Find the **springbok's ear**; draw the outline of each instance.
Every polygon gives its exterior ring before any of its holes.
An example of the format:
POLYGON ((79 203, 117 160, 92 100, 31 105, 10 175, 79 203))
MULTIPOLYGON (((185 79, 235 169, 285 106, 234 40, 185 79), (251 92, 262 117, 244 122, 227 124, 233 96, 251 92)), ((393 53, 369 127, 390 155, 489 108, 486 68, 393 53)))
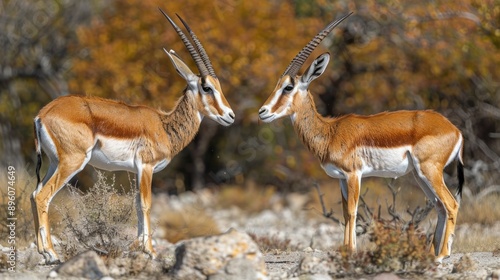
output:
POLYGON ((330 59, 330 54, 328 53, 324 53, 315 59, 302 76, 301 75, 300 82, 306 87, 308 87, 311 82, 315 79, 322 75, 324 71, 325 71, 330 59))
POLYGON ((164 50, 167 54, 172 62, 176 70, 179 74, 182 77, 190 84, 191 81, 197 81, 198 78, 189 68, 176 53, 172 50, 168 51, 165 48, 164 50))

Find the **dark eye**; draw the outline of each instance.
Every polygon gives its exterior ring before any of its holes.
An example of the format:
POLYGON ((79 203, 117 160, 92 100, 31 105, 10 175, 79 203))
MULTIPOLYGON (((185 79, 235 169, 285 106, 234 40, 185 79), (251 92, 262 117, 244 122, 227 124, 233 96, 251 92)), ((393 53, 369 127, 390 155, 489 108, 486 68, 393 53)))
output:
POLYGON ((292 86, 294 85, 289 85, 285 87, 284 90, 288 92, 292 91, 294 87, 292 86))
POLYGON ((210 87, 206 87, 202 86, 202 90, 206 93, 211 93, 212 92, 212 88, 210 87))

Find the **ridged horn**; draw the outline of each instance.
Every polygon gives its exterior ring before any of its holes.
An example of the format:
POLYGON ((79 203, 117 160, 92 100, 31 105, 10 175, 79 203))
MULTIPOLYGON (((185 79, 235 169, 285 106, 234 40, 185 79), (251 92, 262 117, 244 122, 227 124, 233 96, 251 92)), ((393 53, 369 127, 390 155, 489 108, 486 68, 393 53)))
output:
POLYGON ((331 22, 321 31, 303 48, 291 62, 285 71, 282 76, 288 75, 292 77, 296 76, 298 72, 304 63, 313 51, 332 30, 345 19, 352 14, 352 12, 339 19, 331 22))
POLYGON ((195 34, 186 22, 177 14, 176 13, 177 16, 181 21, 190 35, 196 47, 198 52, 200 55, 209 73, 212 77, 216 78, 215 72, 212 65, 207 53, 199 40, 195 34))
POLYGON ((196 65, 202 77, 209 75, 209 72, 202 59, 197 51, 188 38, 182 31, 165 12, 160 8, 159 9, 161 12, 166 18, 170 23, 178 34, 189 52, 195 62, 196 65))

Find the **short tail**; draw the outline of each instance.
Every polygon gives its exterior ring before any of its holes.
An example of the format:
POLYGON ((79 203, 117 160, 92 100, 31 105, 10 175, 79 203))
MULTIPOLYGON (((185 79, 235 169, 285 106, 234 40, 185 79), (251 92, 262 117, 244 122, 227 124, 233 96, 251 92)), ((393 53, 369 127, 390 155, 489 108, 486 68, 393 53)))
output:
POLYGON ((35 145, 37 156, 36 172, 37 180, 37 186, 36 184, 37 188, 41 181, 40 175, 40 171, 42 163, 42 156, 40 138, 40 120, 37 116, 34 121, 34 127, 35 145))
POLYGON ((456 196, 458 201, 460 201, 462 197, 462 193, 464 181, 464 166, 461 160, 459 160, 457 166, 457 171, 458 183, 457 192, 456 196))
POLYGON ((463 154, 463 137, 462 139, 462 144, 460 148, 460 150, 458 154, 457 171, 458 183, 456 197, 455 195, 456 200, 460 203, 462 196, 463 186, 465 181, 464 177, 464 173, 463 154))

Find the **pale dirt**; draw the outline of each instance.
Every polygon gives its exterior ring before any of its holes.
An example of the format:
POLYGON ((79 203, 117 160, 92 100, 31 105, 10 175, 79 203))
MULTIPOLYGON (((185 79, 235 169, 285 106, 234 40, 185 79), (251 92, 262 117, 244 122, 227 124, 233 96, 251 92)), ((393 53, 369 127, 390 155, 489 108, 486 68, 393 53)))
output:
MULTIPOLYGON (((152 216, 157 218, 162 212, 183 207, 195 207, 214 217, 222 232, 232 228, 259 236, 267 236, 289 241, 290 250, 272 250, 264 252, 268 273, 270 279, 330 279, 324 275, 316 275, 312 278, 294 273, 301 260, 308 255, 314 255, 323 259, 329 251, 341 244, 343 236, 342 228, 325 219, 313 217, 300 206, 282 207, 277 207, 252 214, 248 214, 236 208, 214 210, 212 198, 204 196, 186 196, 180 199, 174 199, 159 195, 154 198, 152 216)), ((491 252, 471 252, 466 254, 472 259, 473 265, 460 272, 453 272, 453 267, 457 265, 465 254, 460 252, 453 253, 450 258, 444 260, 442 264, 434 271, 428 271, 418 275, 397 275, 402 279, 489 279, 493 272, 499 273, 500 269, 500 253, 497 248, 491 248, 491 252)), ((0 272, 0 279, 47 279, 50 271, 56 266, 48 266, 37 264, 41 259, 33 245, 29 248, 23 248, 18 251, 17 273, 0 272)), ((492 226, 495 230, 487 231, 494 236, 498 236, 499 225, 492 226)), ((362 279, 373 279, 378 275, 364 275, 362 279)), ((366 242, 362 237, 357 245, 363 247, 366 242)), ((172 246, 159 241, 158 247, 172 246)), ((170 279, 164 275, 158 275, 157 279, 170 279)), ((455 241, 459 238, 467 238, 458 232, 455 241)), ((162 235, 161 229, 157 229, 157 235, 162 235)), ((358 276, 344 279, 360 279, 358 276)), ((124 278, 135 279, 136 275, 124 278)), ((139 277, 144 280, 150 277, 139 277)))

